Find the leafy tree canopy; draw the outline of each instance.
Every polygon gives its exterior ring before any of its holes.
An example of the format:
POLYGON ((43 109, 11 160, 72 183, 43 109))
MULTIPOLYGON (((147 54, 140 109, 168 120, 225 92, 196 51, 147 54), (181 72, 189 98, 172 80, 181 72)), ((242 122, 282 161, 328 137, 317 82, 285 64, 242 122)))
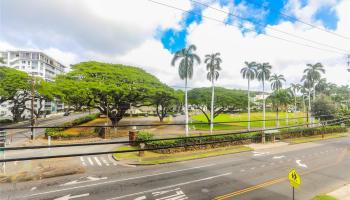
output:
MULTIPOLYGON (((89 62, 83 62, 72 66, 72 71, 66 74, 61 76, 56 79, 58 87, 61 91, 62 94, 67 94, 72 88, 76 88, 80 91, 82 91, 81 100, 92 103, 91 106, 97 109, 105 115, 108 111, 108 116, 114 125, 123 118, 124 114, 131 106, 138 107, 145 105, 151 105, 152 103, 150 99, 163 85, 156 77, 139 68, 135 67, 118 64, 111 64, 91 61, 89 62), (64 82, 69 82, 68 88, 64 86, 64 82), (59 82, 63 79, 63 83, 59 82), (64 87, 61 90, 60 87, 64 87)), ((64 95, 66 99, 71 99, 72 101, 73 96, 64 95)))
MULTIPOLYGON (((224 111, 234 111, 238 109, 244 109, 247 103, 247 100, 245 91, 239 90, 228 89, 220 87, 215 87, 215 97, 214 114, 214 118, 224 111)), ((189 100, 190 104, 196 106, 200 110, 201 110, 208 120, 209 123, 211 115, 206 113, 206 109, 211 110, 211 87, 204 87, 202 88, 196 88, 189 91, 189 100)))

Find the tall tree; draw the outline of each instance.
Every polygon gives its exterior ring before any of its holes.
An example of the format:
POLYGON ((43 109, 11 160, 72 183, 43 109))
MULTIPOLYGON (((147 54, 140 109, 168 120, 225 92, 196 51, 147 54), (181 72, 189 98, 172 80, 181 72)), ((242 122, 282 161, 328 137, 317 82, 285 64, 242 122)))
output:
POLYGON ((241 69, 241 73, 243 77, 243 78, 248 80, 248 93, 247 91, 248 99, 248 130, 250 130, 250 81, 255 79, 256 78, 257 70, 257 63, 255 62, 247 62, 246 60, 245 65, 246 65, 245 67, 241 69))
POLYGON ((316 96, 316 92, 315 87, 317 83, 321 78, 321 73, 324 74, 325 72, 324 66, 320 63, 315 63, 317 64, 307 64, 307 68, 304 70, 304 74, 303 79, 307 79, 311 85, 313 90, 313 98, 314 100, 316 96))
POLYGON ((151 101, 155 107, 156 109, 157 116, 159 117, 161 123, 164 119, 167 115, 169 111, 174 110, 175 107, 177 102, 178 98, 181 98, 173 89, 164 85, 164 87, 159 89, 155 92, 153 97, 151 97, 151 101))
POLYGON ((263 129, 267 128, 266 127, 266 121, 265 123, 266 117, 266 107, 265 90, 265 81, 268 80, 269 80, 271 72, 272 66, 268 63, 261 63, 263 64, 258 64, 257 69, 257 76, 258 80, 262 82, 263 90, 263 129))
POLYGON ((188 123, 189 119, 188 112, 188 102, 187 93, 188 93, 187 89, 188 79, 191 79, 193 75, 193 68, 196 63, 200 65, 200 60, 199 56, 195 54, 196 48, 196 46, 192 44, 186 48, 184 48, 176 52, 171 62, 171 65, 174 66, 178 60, 180 60, 179 65, 178 72, 181 79, 186 81, 185 82, 185 124, 186 122, 185 133, 187 137, 188 135, 188 123))
POLYGON ((272 90, 279 90, 281 89, 283 85, 282 81, 286 82, 284 81, 286 81, 283 75, 281 75, 273 74, 270 78, 271 86, 272 90))
POLYGON ((275 90, 268 98, 268 99, 272 104, 276 111, 276 125, 278 128, 280 124, 279 121, 279 113, 280 109, 282 106, 286 108, 289 102, 290 102, 290 98, 291 98, 290 94, 287 90, 283 89, 278 89, 280 90, 275 90))
POLYGON ((13 68, 5 67, 0 67, 0 104, 1 104, 7 101, 9 102, 11 106, 10 110, 12 114, 13 120, 15 123, 21 119, 22 115, 26 109, 26 103, 30 98, 30 85, 29 83, 30 79, 27 73, 17 70, 13 68))
POLYGON ((72 67, 72 71, 64 75, 62 83, 60 78, 56 79, 56 83, 62 88, 56 87, 60 90, 65 90, 69 91, 69 88, 72 88, 72 84, 69 84, 66 89, 64 82, 68 80, 86 91, 80 97, 83 102, 92 98, 92 106, 100 111, 100 113, 107 115, 114 127, 124 116, 127 110, 133 107, 149 106, 152 105, 151 98, 158 89, 163 85, 157 78, 141 69, 136 67, 128 66, 117 64, 109 64, 92 61, 88 62, 79 63, 73 66, 72 67))
POLYGON ((220 87, 215 87, 215 102, 214 107, 215 108, 211 109, 211 101, 209 100, 211 95, 211 88, 208 87, 196 88, 190 90, 188 94, 189 96, 189 102, 202 112, 209 124, 211 121, 211 114, 207 113, 207 109, 213 110, 213 120, 220 114, 226 111, 234 112, 239 110, 243 110, 247 104, 247 100, 246 96, 245 91, 240 90, 228 89, 220 87))
POLYGON ((292 92, 292 94, 294 98, 294 113, 296 113, 297 109, 297 94, 301 89, 302 86, 299 84, 295 84, 293 83, 289 86, 292 88, 290 88, 292 92))
POLYGON ((216 54, 205 55, 205 61, 203 61, 207 64, 206 67, 208 72, 207 74, 207 78, 210 82, 211 81, 212 86, 211 105, 211 109, 210 128, 210 133, 212 133, 213 129, 214 108, 214 96, 215 84, 214 82, 218 79, 219 75, 219 71, 221 70, 220 63, 221 65, 222 60, 220 57, 220 53, 214 53, 216 54))

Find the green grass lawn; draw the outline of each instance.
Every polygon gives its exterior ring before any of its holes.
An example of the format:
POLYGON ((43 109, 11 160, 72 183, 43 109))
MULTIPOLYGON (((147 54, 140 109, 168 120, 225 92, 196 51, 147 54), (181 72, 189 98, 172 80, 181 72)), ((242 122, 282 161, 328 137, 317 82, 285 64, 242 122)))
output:
POLYGON ((311 200, 337 200, 337 198, 327 195, 319 195, 315 197, 311 200))
MULTIPOLYGON (((171 154, 162 154, 149 151, 145 151, 144 157, 139 157, 139 152, 119 153, 113 154, 113 157, 118 160, 124 161, 130 164, 160 164, 176 162, 196 159, 214 156, 236 153, 245 151, 249 151, 253 150, 249 147, 239 145, 237 146, 233 146, 218 148, 204 150, 190 151, 171 154)), ((126 146, 122 146, 116 149, 116 151, 125 150, 137 149, 137 147, 126 146)))
MULTIPOLYGON (((221 114, 214 119, 214 122, 222 122, 243 121, 248 121, 248 113, 238 113, 236 114, 221 114)), ((216 124, 214 126, 214 130, 233 130, 244 129, 248 126, 248 122, 240 122, 236 123, 232 122, 234 123, 216 124)), ((270 121, 266 121, 266 127, 276 127, 276 112, 266 112, 266 120, 272 120, 270 121)), ((193 122, 208 122, 204 114, 199 114, 192 117, 193 122)), ((258 120, 262 120, 263 116, 262 112, 255 112, 251 114, 251 121, 258 120)), ((280 126, 286 126, 286 112, 279 112, 280 126)), ((288 125, 304 124, 306 119, 289 119, 288 125)), ((300 113, 288 113, 288 118, 294 118, 305 117, 307 114, 299 112, 300 113)), ((251 128, 260 128, 264 125, 262 121, 257 121, 255 122, 251 122, 251 128)), ((205 124, 199 125, 194 125, 197 130, 208 130, 210 125, 205 124)))

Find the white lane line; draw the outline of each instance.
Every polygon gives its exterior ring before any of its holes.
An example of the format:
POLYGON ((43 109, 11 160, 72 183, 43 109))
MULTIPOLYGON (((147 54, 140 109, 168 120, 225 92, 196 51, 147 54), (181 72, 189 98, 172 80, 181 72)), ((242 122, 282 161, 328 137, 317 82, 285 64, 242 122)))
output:
POLYGON ((301 161, 302 160, 296 160, 296 162, 300 167, 307 168, 307 165, 306 164, 302 164, 301 161))
POLYGON ((87 166, 83 158, 84 157, 80 157, 80 159, 82 163, 83 166, 87 166))
POLYGON ((94 166, 94 164, 91 158, 89 157, 87 157, 88 160, 91 166, 94 166))
POLYGON ((103 166, 102 165, 98 158, 96 157, 94 157, 95 160, 99 166, 103 166))
POLYGON ((283 155, 279 156, 274 156, 273 159, 280 159, 286 157, 283 155))
POLYGON ((220 177, 225 176, 231 175, 232 174, 231 172, 229 173, 221 174, 214 176, 209 177, 201 179, 190 181, 176 184, 163 187, 156 188, 135 193, 125 195, 112 198, 106 199, 107 200, 113 200, 120 199, 132 196, 143 194, 160 190, 168 189, 169 188, 181 186, 186 185, 203 181, 205 181, 220 177))
POLYGON ((245 172, 245 169, 241 169, 240 172, 245 172))
POLYGON ((54 190, 45 192, 37 193, 26 196, 27 197, 29 197, 41 195, 53 193, 64 191, 72 190, 81 188, 90 187, 106 184, 120 182, 138 179, 151 177, 153 176, 157 176, 161 175, 174 173, 186 171, 203 168, 214 166, 216 164, 208 164, 210 165, 205 165, 196 167, 188 168, 177 170, 165 172, 158 173, 147 175, 136 177, 127 178, 108 181, 86 185, 79 186, 66 188, 62 189, 54 190))
POLYGON ((109 164, 104 157, 100 157, 103 163, 107 166, 109 166, 109 164))
POLYGON ((252 170, 253 170, 256 168, 254 167, 249 168, 252 170))
POLYGON ((115 160, 114 161, 111 155, 109 155, 107 156, 109 160, 112 164, 116 166, 117 164, 115 160))

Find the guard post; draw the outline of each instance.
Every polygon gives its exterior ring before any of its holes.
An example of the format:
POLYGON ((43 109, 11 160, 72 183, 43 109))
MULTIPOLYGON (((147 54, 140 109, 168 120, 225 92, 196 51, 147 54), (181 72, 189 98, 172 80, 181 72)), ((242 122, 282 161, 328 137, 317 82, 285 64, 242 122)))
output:
MULTIPOLYGON (((6 158, 5 154, 5 150, 3 148, 7 147, 6 146, 6 131, 2 130, 1 128, 0 130, 0 155, 2 155, 2 159, 5 159, 6 158)), ((4 161, 2 164, 2 171, 5 175, 6 171, 6 164, 4 161)))

